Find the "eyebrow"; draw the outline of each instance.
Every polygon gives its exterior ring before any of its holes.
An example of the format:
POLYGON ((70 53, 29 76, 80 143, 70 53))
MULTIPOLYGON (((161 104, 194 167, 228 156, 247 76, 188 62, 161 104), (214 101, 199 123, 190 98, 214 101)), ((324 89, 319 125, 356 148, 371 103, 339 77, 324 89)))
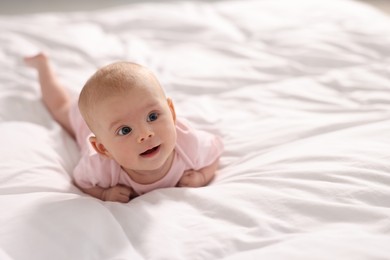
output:
POLYGON ((111 131, 113 129, 115 125, 119 124, 119 122, 123 119, 118 119, 110 123, 108 129, 111 131))
MULTIPOLYGON (((160 103, 156 102, 150 102, 150 103, 143 107, 141 110, 147 110, 151 108, 155 107, 160 103)), ((108 130, 111 131, 114 126, 118 124, 122 121, 122 118, 120 118, 115 120, 109 124, 108 130)))

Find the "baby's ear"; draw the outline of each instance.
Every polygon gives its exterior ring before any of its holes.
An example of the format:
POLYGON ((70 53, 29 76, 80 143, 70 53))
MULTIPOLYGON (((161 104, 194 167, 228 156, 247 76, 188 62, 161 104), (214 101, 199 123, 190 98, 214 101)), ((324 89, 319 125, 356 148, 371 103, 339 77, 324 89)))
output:
POLYGON ((111 155, 105 147, 95 136, 91 136, 90 138, 89 136, 89 140, 92 146, 96 151, 98 153, 109 158, 112 158, 111 155))
POLYGON ((176 115, 174 106, 173 101, 169 98, 167 98, 167 102, 169 107, 171 111, 171 112, 174 122, 176 122, 176 115))

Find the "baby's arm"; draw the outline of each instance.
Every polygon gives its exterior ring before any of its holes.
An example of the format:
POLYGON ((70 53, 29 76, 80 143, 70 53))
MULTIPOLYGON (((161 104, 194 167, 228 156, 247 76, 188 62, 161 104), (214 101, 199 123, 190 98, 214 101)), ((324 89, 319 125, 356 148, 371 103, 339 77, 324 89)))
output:
POLYGON ((97 186, 96 186, 92 188, 84 189, 86 188, 80 188, 82 191, 94 197, 104 201, 113 201, 125 203, 129 202, 129 201, 131 197, 134 193, 132 189, 128 187, 120 185, 119 185, 112 187, 108 188, 104 188, 97 186))
POLYGON ((201 187, 207 185, 213 178, 218 167, 219 161, 218 159, 215 161, 210 165, 203 168, 199 170, 189 170, 185 172, 179 181, 178 184, 179 187, 201 187))

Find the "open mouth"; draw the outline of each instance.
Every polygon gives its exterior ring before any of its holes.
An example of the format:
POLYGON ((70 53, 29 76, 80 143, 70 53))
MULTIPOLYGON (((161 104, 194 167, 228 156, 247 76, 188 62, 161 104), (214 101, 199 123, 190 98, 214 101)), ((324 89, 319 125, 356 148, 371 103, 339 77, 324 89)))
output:
POLYGON ((143 156, 151 156, 157 152, 159 150, 160 146, 159 144, 158 146, 156 146, 148 150, 147 150, 139 155, 143 156))

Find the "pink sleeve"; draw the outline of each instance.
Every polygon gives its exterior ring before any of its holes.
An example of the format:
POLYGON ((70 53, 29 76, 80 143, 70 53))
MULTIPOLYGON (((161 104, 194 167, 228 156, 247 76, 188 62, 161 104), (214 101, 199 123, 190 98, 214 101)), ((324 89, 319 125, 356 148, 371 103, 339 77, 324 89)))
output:
POLYGON ((73 171, 73 177, 75 181, 76 185, 82 188, 91 188, 97 185, 99 181, 98 180, 98 176, 91 174, 90 168, 88 165, 88 156, 82 156, 82 157, 76 166, 73 171))
POLYGON ((217 136, 213 135, 209 133, 203 132, 200 137, 199 142, 198 155, 196 158, 195 163, 194 170, 198 170, 207 166, 211 164, 217 160, 221 155, 223 151, 223 144, 221 138, 217 136))
POLYGON ((188 122, 181 120, 177 122, 177 131, 178 135, 177 142, 177 147, 178 151, 190 169, 198 170, 207 166, 211 164, 220 157, 223 151, 223 144, 221 138, 217 136, 207 132, 195 129, 189 126, 188 122))
POLYGON ((117 185, 119 181, 120 167, 114 161, 104 157, 95 152, 88 154, 84 154, 79 162, 73 171, 73 175, 75 182, 79 187, 84 188, 91 188, 97 186, 104 188, 112 187, 117 185))
POLYGON ((98 154, 92 147, 89 142, 89 137, 91 133, 80 113, 76 101, 70 109, 69 118, 76 137, 77 142, 81 151, 81 158, 73 172, 73 176, 76 184, 82 188, 91 188, 97 185, 103 188, 106 188, 117 185, 120 172, 120 166, 113 161, 98 154))

